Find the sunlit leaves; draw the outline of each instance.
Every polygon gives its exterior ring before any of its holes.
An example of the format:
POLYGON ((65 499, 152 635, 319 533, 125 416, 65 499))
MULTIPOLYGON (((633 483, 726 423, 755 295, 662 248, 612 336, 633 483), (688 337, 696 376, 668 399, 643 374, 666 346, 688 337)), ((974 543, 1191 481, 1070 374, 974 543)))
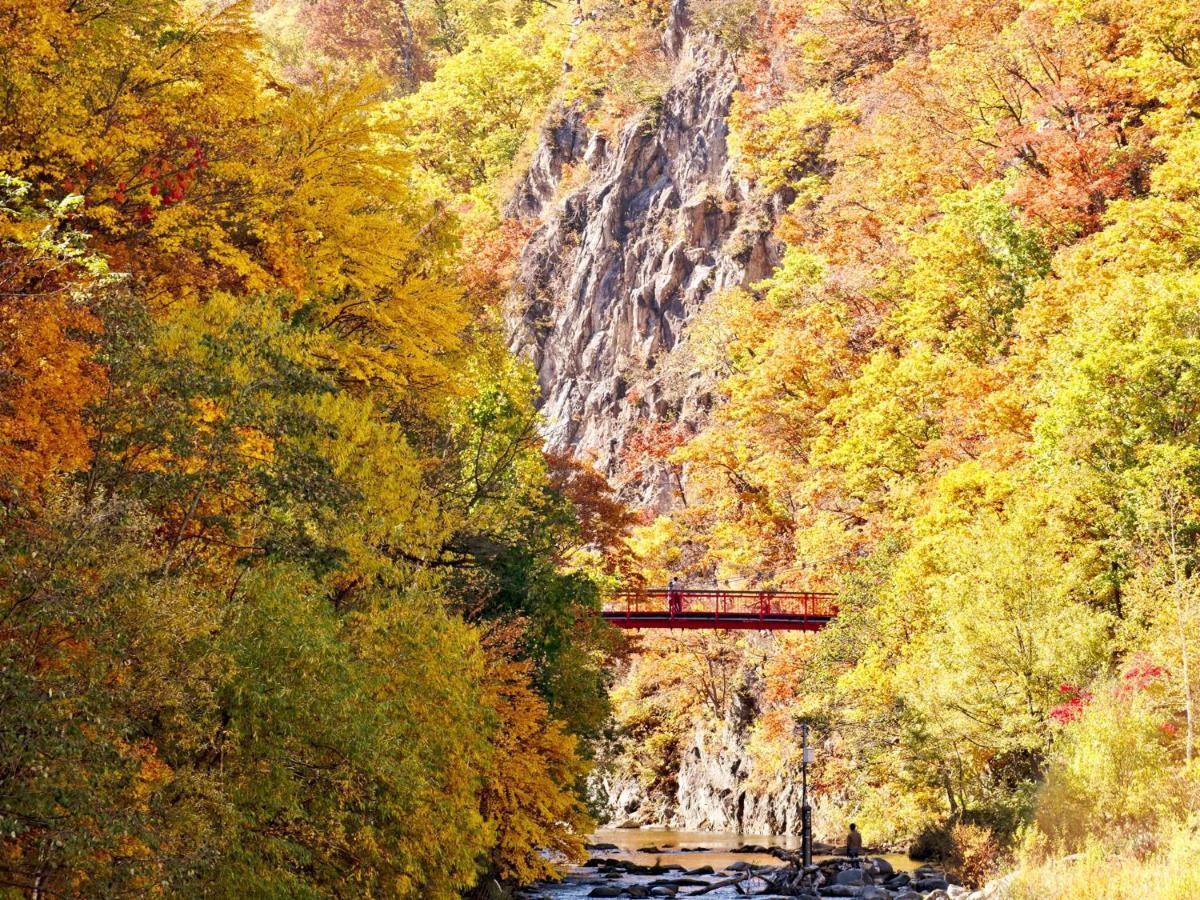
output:
MULTIPOLYGON (((70 895, 137 893, 455 898, 487 871, 515 881, 549 873, 540 849, 576 856, 585 821, 579 799, 584 755, 574 736, 594 730, 604 715, 595 586, 583 568, 567 571, 568 548, 581 534, 564 484, 551 478, 536 435, 529 374, 503 353, 487 315, 467 307, 456 279, 458 223, 415 166, 411 150, 451 123, 426 119, 420 136, 400 109, 378 102, 390 89, 352 59, 299 71, 261 54, 248 3, 121 2, 3 6, 0 120, 0 209, 0 425, 0 566, 9 575, 0 594, 0 880, 16 889, 70 895), (515 637, 484 664, 479 631, 465 619, 502 620, 515 637)), ((514 104, 472 146, 488 160, 484 180, 506 167, 547 93, 556 46, 531 34, 513 44, 485 79, 512 74, 506 93, 475 96, 478 111, 503 94, 514 104)), ((437 25, 447 54, 460 42, 534 17, 530 3, 465 3, 437 25)), ((594 483, 577 498, 596 510, 586 538, 613 553, 625 526, 619 507, 594 483)), ((495 301, 503 275, 476 273, 495 301)), ((413 15, 423 28, 438 11, 424 6, 413 15)), ((477 74, 462 58, 451 81, 477 74)))
POLYGON ((1180 731, 1161 743, 1171 760, 1146 783, 1170 784, 1165 773, 1194 753, 1196 497, 1195 432, 1197 185, 1195 170, 1196 22, 1168 4, 1107 2, 1000 3, 966 9, 943 4, 780 2, 759 34, 760 56, 735 104, 733 145, 754 188, 791 203, 777 230, 789 246, 767 281, 714 299, 692 325, 693 354, 717 377, 721 401, 702 431, 670 454, 683 469, 687 507, 638 531, 634 546, 652 572, 683 564, 696 573, 818 585, 827 577, 843 586, 843 616, 809 648, 782 648, 777 677, 800 677, 803 691, 770 685, 756 752, 782 759, 788 716, 818 716, 837 748, 823 773, 863 804, 883 828, 913 829, 941 817, 977 816, 1006 832, 1028 813, 1056 735, 1049 727, 1062 682, 1084 686, 1129 650, 1149 650, 1173 679, 1165 693, 1180 731))

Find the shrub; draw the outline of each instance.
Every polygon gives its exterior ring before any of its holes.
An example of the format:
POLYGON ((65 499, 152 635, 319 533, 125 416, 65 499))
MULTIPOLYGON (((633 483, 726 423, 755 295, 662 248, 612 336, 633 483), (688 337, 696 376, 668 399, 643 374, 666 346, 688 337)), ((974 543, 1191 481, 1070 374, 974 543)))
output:
POLYGON ((989 878, 996 874, 1000 867, 1002 851, 994 833, 985 826, 967 823, 957 823, 950 828, 946 864, 950 874, 956 882, 971 887, 981 886, 989 878))
POLYGON ((1141 844, 1143 835, 1158 831, 1162 822, 1181 819, 1188 807, 1189 783, 1178 763, 1170 721, 1153 689, 1130 690, 1124 680, 1117 685, 1098 687, 1086 704, 1071 704, 1070 715, 1057 716, 1060 726, 1037 813, 1037 823, 1054 845, 1069 852, 1085 845, 1089 836, 1103 836, 1109 846, 1141 844))

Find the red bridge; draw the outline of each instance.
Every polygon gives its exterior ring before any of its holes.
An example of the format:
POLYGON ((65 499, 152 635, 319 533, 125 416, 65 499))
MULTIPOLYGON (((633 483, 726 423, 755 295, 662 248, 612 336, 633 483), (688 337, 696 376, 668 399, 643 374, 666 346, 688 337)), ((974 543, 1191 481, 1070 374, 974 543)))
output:
POLYGON ((744 630, 794 630, 815 631, 821 629, 838 614, 832 593, 821 592, 698 590, 682 589, 648 589, 617 592, 603 607, 602 617, 616 627, 633 629, 662 628, 744 630))

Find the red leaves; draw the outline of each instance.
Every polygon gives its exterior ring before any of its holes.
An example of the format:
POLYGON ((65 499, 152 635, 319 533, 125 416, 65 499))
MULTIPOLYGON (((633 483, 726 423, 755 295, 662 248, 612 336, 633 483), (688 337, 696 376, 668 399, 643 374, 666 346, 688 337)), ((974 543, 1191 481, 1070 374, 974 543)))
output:
POLYGON ((1139 654, 1134 660, 1133 664, 1124 672, 1121 681, 1114 690, 1114 694, 1118 699, 1127 700, 1135 694, 1147 691, 1161 684, 1168 674, 1163 667, 1153 663, 1146 654, 1139 654))
POLYGON ((1082 712, 1084 708, 1093 698, 1093 694, 1070 684, 1064 683, 1059 686, 1059 690, 1065 697, 1064 702, 1052 708, 1049 712, 1049 718, 1057 724, 1064 725, 1074 721, 1082 712))
POLYGON ((647 423, 631 435, 625 446, 622 459, 624 465, 642 466, 648 461, 656 461, 665 459, 677 448, 685 443, 688 436, 684 428, 677 423, 659 421, 647 423))
MULTIPOLYGON (((1135 695, 1149 691, 1161 686, 1170 675, 1164 667, 1153 662, 1147 654, 1142 653, 1135 656, 1130 666, 1123 672, 1119 681, 1112 689, 1111 696, 1118 701, 1127 702, 1133 699, 1135 695)), ((1050 719, 1057 724, 1064 725, 1076 720, 1086 706, 1093 698, 1093 694, 1069 683, 1059 685, 1059 692, 1064 696, 1064 702, 1052 708, 1049 713, 1050 719)), ((1168 736, 1174 734, 1176 726, 1169 721, 1161 727, 1168 736)))
POLYGON ((630 575, 633 563, 625 539, 630 529, 638 520, 638 515, 619 499, 604 475, 589 464, 567 454, 546 452, 545 457, 552 485, 574 504, 580 523, 581 537, 585 544, 599 550, 604 557, 606 569, 611 572, 620 571, 630 575))
POLYGON ((506 218, 500 222, 499 227, 493 227, 484 233, 472 236, 472 252, 464 255, 461 276, 464 285, 472 296, 497 302, 501 300, 515 276, 517 262, 527 240, 533 229, 532 225, 513 218, 506 218))
POLYGON ((1088 128, 1078 129, 1070 125, 1032 128, 1026 126, 1012 129, 1007 137, 1017 156, 1026 162, 1026 172, 1009 196, 1010 202, 1022 209, 1028 218, 1052 225, 1073 225, 1080 233, 1088 233, 1098 228, 1103 211, 1113 199, 1129 196, 1147 159, 1147 148, 1121 147, 1118 129, 1094 122, 1088 128))
MULTIPOLYGON (((199 139, 189 135, 181 142, 173 139, 150 160, 139 166, 136 177, 141 183, 132 184, 124 179, 118 181, 111 200, 118 205, 126 204, 131 192, 145 189, 150 197, 160 198, 161 205, 168 206, 182 202, 201 172, 208 167, 209 161, 199 139)), ((153 205, 144 203, 137 208, 132 217, 135 224, 142 225, 147 224, 153 216, 153 205)))

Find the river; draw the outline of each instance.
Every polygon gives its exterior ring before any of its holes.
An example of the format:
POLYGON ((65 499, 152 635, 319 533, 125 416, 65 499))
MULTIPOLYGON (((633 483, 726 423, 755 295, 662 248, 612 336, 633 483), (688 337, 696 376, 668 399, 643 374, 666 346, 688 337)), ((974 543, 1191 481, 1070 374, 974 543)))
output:
MULTIPOLYGON (((741 862, 757 865, 779 866, 781 861, 768 853, 733 852, 744 845, 800 849, 799 836, 760 836, 722 833, 706 833, 647 828, 643 829, 605 829, 592 834, 587 841, 591 845, 615 845, 618 850, 592 851, 594 857, 629 860, 640 865, 679 866, 689 871, 709 866, 717 875, 697 877, 706 880, 722 880, 721 872, 731 865, 741 862)), ((594 887, 603 883, 596 868, 571 867, 562 883, 538 883, 520 896, 550 900, 579 900, 588 896, 594 887)), ((910 871, 918 865, 901 854, 880 854, 898 871, 910 871)), ((655 880, 655 876, 624 875, 621 879, 606 882, 613 885, 648 884, 655 880)), ((731 898, 740 896, 733 885, 704 894, 705 898, 731 898)), ((815 862, 828 857, 814 854, 815 862)))

